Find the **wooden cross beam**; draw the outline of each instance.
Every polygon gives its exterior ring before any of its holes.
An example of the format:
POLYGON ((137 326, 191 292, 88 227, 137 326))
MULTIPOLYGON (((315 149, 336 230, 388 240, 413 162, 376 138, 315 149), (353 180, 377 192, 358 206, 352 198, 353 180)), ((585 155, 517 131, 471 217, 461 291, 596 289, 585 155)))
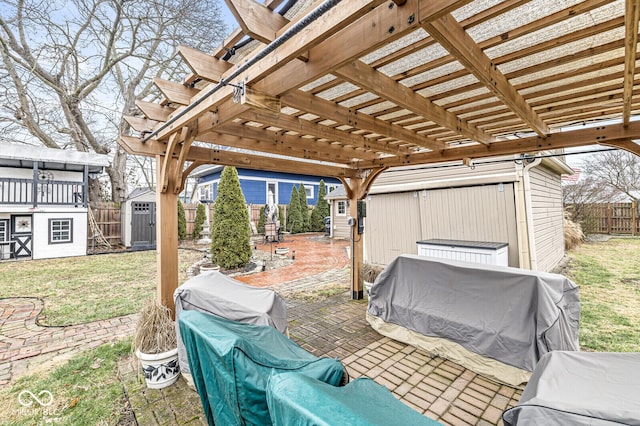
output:
POLYGON ((537 137, 532 137, 496 142, 488 146, 484 145, 475 145, 466 147, 452 148, 438 152, 414 154, 410 156, 382 158, 370 161, 361 161, 357 163, 358 167, 365 169, 380 167, 387 167, 461 160, 465 158, 479 158, 522 153, 527 152, 532 153, 542 151, 598 144, 606 145, 634 139, 640 139, 640 122, 632 122, 627 126, 620 124, 603 125, 579 130, 554 133, 545 138, 537 137))
POLYGON ((474 74, 474 76, 499 98, 536 132, 542 137, 546 137, 550 133, 549 129, 511 84, 491 60, 465 31, 452 15, 447 14, 436 20, 422 24, 426 31, 445 48, 461 63, 474 74))
POLYGON ((353 61, 336 70, 335 74, 386 99, 390 100, 399 106, 407 109, 446 128, 454 130, 471 140, 487 144, 493 142, 494 138, 452 113, 416 93, 412 90, 360 61, 353 61))

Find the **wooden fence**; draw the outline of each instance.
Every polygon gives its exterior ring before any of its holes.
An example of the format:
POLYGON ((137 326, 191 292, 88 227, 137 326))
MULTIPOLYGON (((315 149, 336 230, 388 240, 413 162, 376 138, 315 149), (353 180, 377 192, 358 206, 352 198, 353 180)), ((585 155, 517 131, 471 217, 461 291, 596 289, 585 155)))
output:
MULTIPOLYGON (((121 245, 121 206, 117 203, 99 203, 91 209, 95 219, 95 224, 104 238, 113 246, 121 245)), ((183 205, 185 212, 188 239, 192 235, 193 231, 196 213, 197 203, 185 203, 183 205)), ((253 232, 256 232, 260 214, 260 210, 263 205, 253 205, 249 204, 248 209, 253 226, 253 232)), ((99 241, 95 238, 91 223, 89 223, 87 236, 88 238, 88 247, 91 252, 99 245, 99 241)), ((281 218, 281 224, 286 227, 286 213, 287 205, 281 205, 284 218, 281 218)), ((209 218, 213 218, 213 204, 206 204, 209 209, 209 218)))
MULTIPOLYGON (((590 233, 632 235, 640 235, 640 216, 637 205, 633 202, 627 203, 600 203, 581 206, 583 212, 580 219, 583 229, 590 233)), ((567 210, 571 211, 574 206, 569 205, 567 210)))
MULTIPOLYGON (((95 224, 105 240, 113 246, 118 246, 121 242, 121 213, 120 204, 116 203, 99 203, 90 209, 95 220, 95 224)), ((89 220, 87 234, 89 250, 94 250, 100 243, 96 237, 90 220, 89 220)))

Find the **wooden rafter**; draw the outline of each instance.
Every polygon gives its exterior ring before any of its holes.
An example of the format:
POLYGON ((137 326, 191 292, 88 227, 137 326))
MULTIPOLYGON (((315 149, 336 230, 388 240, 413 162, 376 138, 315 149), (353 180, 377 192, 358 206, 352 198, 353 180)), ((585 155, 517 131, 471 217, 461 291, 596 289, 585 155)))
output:
POLYGON ((179 46, 179 53, 188 67, 192 70, 194 74, 203 79, 212 82, 219 82, 221 79, 223 74, 232 68, 232 64, 221 60, 215 57, 186 46, 179 46))
MULTIPOLYGON (((294 90, 282 96, 282 102, 294 108, 323 117, 333 120, 339 123, 351 126, 354 128, 364 129, 371 132, 433 150, 445 148, 444 144, 437 141, 383 120, 378 119, 369 115, 359 113, 354 109, 341 106, 333 102, 322 99, 307 92, 303 92, 299 90, 294 90)), ((408 149, 403 153, 411 153, 408 149)), ((403 152, 400 148, 398 152, 403 152)))
POLYGON ((493 138, 466 121, 457 117, 452 113, 426 99, 407 87, 399 83, 370 67, 360 61, 354 61, 333 72, 351 82, 395 103, 401 108, 405 108, 427 119, 435 122, 449 129, 454 129, 462 135, 474 141, 488 144, 492 142, 493 138))
POLYGON ((285 114, 277 114, 264 111, 257 111, 253 110, 241 114, 242 118, 256 122, 295 132, 302 135, 312 135, 330 141, 336 141, 346 145, 369 150, 398 154, 399 148, 392 148, 385 144, 380 144, 361 135, 340 130, 327 126, 314 123, 310 121, 285 114))
POLYGON ((597 144, 610 144, 640 137, 640 122, 633 122, 625 128, 622 124, 605 125, 581 130, 554 133, 545 138, 537 137, 530 137, 497 142, 488 146, 478 145, 456 148, 451 148, 435 153, 419 153, 409 156, 377 159, 372 161, 362 161, 357 166, 362 169, 381 167, 388 167, 460 160, 467 158, 478 158, 523 153, 530 153, 597 144))
POLYGON ((440 19, 424 24, 424 29, 468 69, 492 92, 499 98, 538 134, 543 137, 550 133, 549 129, 500 71, 497 67, 451 15, 445 15, 440 19))
POLYGON ((277 32, 290 21, 265 6, 253 0, 224 0, 227 5, 242 29, 244 33, 261 42, 267 43, 275 39, 277 32))
MULTIPOLYGON (((286 159, 276 158, 216 149, 210 149, 192 145, 186 156, 186 161, 200 161, 206 164, 218 164, 250 169, 270 171, 278 171, 290 173, 300 173, 302 164, 304 164, 304 173, 310 175, 340 177, 356 177, 357 171, 352 168, 307 162, 303 163, 286 159)), ((166 144, 152 139, 143 144, 137 137, 121 136, 119 142, 129 154, 147 156, 164 156, 166 151, 166 144)))
POLYGON ((630 121, 631 112, 633 85, 635 77, 637 47, 638 39, 638 25, 640 18, 640 5, 638 0, 626 0, 625 5, 625 62, 623 88, 624 88, 623 101, 624 106, 623 115, 623 122, 626 127, 630 121))
POLYGON ((183 84, 171 82, 160 78, 154 78, 153 82, 163 94, 169 102, 173 104, 186 105, 190 103, 192 97, 198 94, 198 90, 184 86, 183 84))

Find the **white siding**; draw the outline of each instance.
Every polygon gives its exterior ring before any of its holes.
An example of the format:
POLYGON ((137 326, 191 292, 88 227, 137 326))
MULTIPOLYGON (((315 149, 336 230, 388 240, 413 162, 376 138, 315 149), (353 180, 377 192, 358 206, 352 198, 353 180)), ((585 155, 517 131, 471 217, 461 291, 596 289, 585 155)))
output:
POLYGON ((331 200, 331 234, 332 238, 343 239, 350 239, 351 235, 351 228, 347 225, 348 211, 347 207, 345 215, 337 215, 337 207, 338 201, 342 201, 346 203, 346 199, 344 200, 331 200))
POLYGON ((416 240, 420 240, 420 211, 419 198, 412 192, 372 195, 367 198, 367 215, 364 232, 366 261, 381 264, 387 264, 401 254, 417 254, 416 240))
POLYGON ((449 167, 442 167, 441 163, 437 168, 433 166, 418 167, 414 166, 408 167, 394 168, 382 173, 376 180, 370 192, 372 194, 443 188, 489 184, 503 182, 511 182, 517 180, 515 164, 511 161, 487 164, 486 165, 478 164, 473 168, 461 165, 453 165, 449 167))
POLYGON ((368 199, 365 239, 367 260, 374 263, 387 264, 401 254, 417 254, 417 241, 434 238, 494 242, 505 242, 509 244, 509 266, 518 266, 518 248, 513 183, 407 192, 401 193, 371 195, 368 199))
POLYGON ((531 196, 533 224, 533 239, 535 246, 537 265, 537 270, 550 271, 564 258, 564 235, 561 179, 558 174, 542 166, 530 169, 531 196))
POLYGON ((33 213, 33 244, 32 259, 38 259, 87 255, 87 210, 83 208, 75 208, 71 210, 59 209, 53 211, 33 213), (72 242, 68 243, 49 243, 49 219, 72 219, 72 242))

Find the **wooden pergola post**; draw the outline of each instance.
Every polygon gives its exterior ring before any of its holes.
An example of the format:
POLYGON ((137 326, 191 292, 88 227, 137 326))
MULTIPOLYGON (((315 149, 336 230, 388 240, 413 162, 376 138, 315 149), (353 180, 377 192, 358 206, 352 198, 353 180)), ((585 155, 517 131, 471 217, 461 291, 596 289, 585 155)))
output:
POLYGON ((350 236, 351 234, 351 272, 350 277, 352 300, 363 300, 363 279, 362 275, 363 261, 364 234, 358 234, 358 226, 360 218, 358 218, 357 207, 361 195, 362 179, 350 179, 348 188, 346 185, 349 205, 349 216, 355 219, 355 225, 351 227, 350 236))
POLYGON ((164 180, 163 172, 164 156, 156 156, 157 183, 156 194, 156 230, 157 252, 157 268, 158 272, 157 285, 157 297, 159 302, 169 308, 174 316, 175 314, 173 294, 178 285, 178 216, 177 212, 178 194, 174 189, 181 184, 175 180, 175 172, 178 162, 176 158, 169 159, 168 178, 169 186, 167 191, 162 191, 160 185, 164 180))
POLYGON ((364 217, 358 214, 358 203, 366 198, 370 188, 377 176, 387 168, 383 167, 382 168, 360 171, 365 178, 360 177, 347 179, 340 178, 345 188, 349 204, 349 216, 355 220, 355 224, 351 228, 351 273, 350 277, 352 296, 353 301, 363 299, 364 295, 363 290, 364 286, 362 273, 364 252, 364 231, 364 217), (358 229, 362 224, 363 232, 359 233, 358 229))

